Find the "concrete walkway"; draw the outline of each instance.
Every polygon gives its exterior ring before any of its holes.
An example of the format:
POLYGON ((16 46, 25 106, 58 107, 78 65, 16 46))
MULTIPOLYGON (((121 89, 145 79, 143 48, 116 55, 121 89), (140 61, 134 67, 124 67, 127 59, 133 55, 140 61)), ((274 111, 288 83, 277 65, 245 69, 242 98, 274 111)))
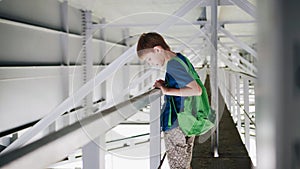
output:
MULTIPOLYGON (((246 149, 239 135, 234 123, 228 110, 224 103, 222 96, 219 91, 219 103, 221 112, 223 112, 221 116, 222 116, 221 120, 219 124, 219 157, 217 158, 213 158, 211 147, 211 140, 210 138, 202 144, 198 142, 199 138, 195 138, 195 145, 193 153, 192 166, 193 169, 251 169, 253 165, 246 149)), ((205 83, 209 96, 210 94, 209 87, 209 83, 208 79, 205 83)), ((206 78, 209 79, 209 77, 206 78)))

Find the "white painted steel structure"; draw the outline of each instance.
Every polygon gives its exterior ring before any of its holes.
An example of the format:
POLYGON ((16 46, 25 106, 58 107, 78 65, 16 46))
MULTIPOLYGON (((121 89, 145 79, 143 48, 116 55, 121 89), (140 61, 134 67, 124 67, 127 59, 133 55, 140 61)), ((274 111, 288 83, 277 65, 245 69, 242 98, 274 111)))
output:
MULTIPOLYGON (((160 102, 157 91, 153 94, 156 98, 149 101, 147 96, 152 94, 144 94, 152 88, 152 82, 158 78, 163 78, 164 71, 146 66, 137 59, 135 52, 135 44, 139 35, 144 32, 155 31, 162 33, 174 51, 183 53, 189 57, 200 73, 203 82, 209 73, 213 100, 223 97, 226 105, 219 105, 212 101, 212 106, 216 111, 226 106, 229 110, 254 164, 263 169, 299 168, 299 135, 288 131, 289 121, 293 128, 299 128, 298 118, 299 84, 299 58, 299 26, 280 17, 295 18, 294 13, 298 14, 299 2, 288 0, 289 4, 279 0, 273 2, 249 0, 181 0, 175 1, 163 0, 141 1, 131 0, 124 2, 97 0, 47 0, 43 1, 31 0, 18 1, 14 0, 2 0, 0 4, 0 31, 1 35, 0 54, 0 120, 1 145, 4 149, 1 153, 1 169, 21 165, 30 168, 39 168, 43 167, 56 168, 67 165, 71 168, 83 167, 103 169, 107 166, 107 153, 127 151, 139 148, 150 147, 147 158, 149 162, 144 168, 156 168, 163 152, 159 127, 159 117, 160 102), (131 134, 116 134, 117 127, 122 127, 122 122, 135 127, 131 134), (256 19, 264 21, 259 29, 261 46, 257 46, 256 31, 256 19), (201 6, 206 8, 206 20, 198 20, 201 6), (131 105, 143 101, 134 112, 131 106, 119 107, 125 103, 131 105), (143 97, 130 103, 128 99, 143 93, 143 97), (81 127, 87 128, 92 137, 87 138, 81 127), (116 112, 104 117, 100 115, 112 109, 116 112), (138 126, 143 125, 147 130, 138 132, 138 126), (10 139, 14 138, 18 132, 18 138, 10 145, 10 139), (30 163, 31 159, 39 159, 39 163, 30 163), (16 159, 6 166, 3 165, 11 159, 16 159), (45 151, 50 152, 50 156, 43 156, 45 151), (125 114, 116 113, 124 108, 125 114), (285 69, 289 72, 289 76, 284 76, 285 69), (282 25, 287 25, 288 31, 284 30, 282 25), (288 155, 277 154, 282 151, 288 155), (283 111, 290 117, 285 118, 283 111), (262 76, 266 81, 256 77, 262 76), (217 95, 219 89, 222 96, 217 95), (288 83, 282 84, 282 79, 288 83), (279 21, 273 18, 274 14, 279 21), (102 149, 97 149, 101 145, 102 149)), ((218 128, 212 140, 212 150, 218 158, 218 128)))

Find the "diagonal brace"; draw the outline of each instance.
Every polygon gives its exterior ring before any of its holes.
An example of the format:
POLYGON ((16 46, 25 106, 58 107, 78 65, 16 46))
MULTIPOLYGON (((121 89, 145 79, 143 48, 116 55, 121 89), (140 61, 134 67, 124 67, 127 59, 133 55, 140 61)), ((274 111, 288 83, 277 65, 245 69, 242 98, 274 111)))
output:
POLYGON ((221 27, 219 27, 219 30, 231 39, 239 46, 244 49, 252 55, 257 59, 257 52, 250 47, 248 45, 237 38, 232 34, 228 31, 221 27))
POLYGON ((254 5, 252 4, 247 0, 230 0, 230 2, 231 2, 243 10, 248 14, 254 18, 256 18, 256 10, 254 5))

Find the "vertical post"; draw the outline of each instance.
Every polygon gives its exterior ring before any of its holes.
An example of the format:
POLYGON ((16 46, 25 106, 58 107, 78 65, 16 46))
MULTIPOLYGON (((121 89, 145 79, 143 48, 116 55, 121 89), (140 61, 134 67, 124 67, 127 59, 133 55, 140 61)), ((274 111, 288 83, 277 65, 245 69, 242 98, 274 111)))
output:
POLYGON ((70 93, 69 75, 70 71, 69 68, 70 64, 69 51, 69 28, 68 21, 69 23, 68 16, 68 2, 69 1, 65 0, 61 3, 61 10, 62 28, 63 32, 61 37, 62 51, 62 69, 63 77, 62 79, 63 83, 64 99, 69 97, 70 93))
POLYGON ((160 163, 161 153, 161 143, 160 124, 160 118, 161 100, 162 99, 158 98, 150 104, 150 169, 157 169, 160 163))
MULTIPOLYGON (((62 75, 63 86, 64 96, 63 94, 64 99, 68 98, 71 95, 69 73, 70 75, 70 67, 69 48, 69 26, 68 21, 69 23, 68 12, 69 5, 68 4, 68 0, 64 0, 61 5, 62 15, 62 21, 63 35, 62 39, 63 55, 63 62, 62 71, 63 77, 62 75)), ((69 125, 70 123, 70 116, 67 116, 63 117, 63 126, 69 125)))
MULTIPOLYGON (((61 73, 61 77, 63 92, 63 99, 68 98, 70 94, 70 90, 69 73, 70 72, 69 67, 69 40, 69 35, 68 16, 68 2, 69 1, 65 0, 64 1, 60 3, 60 11, 62 30, 62 34, 60 35, 60 39, 62 50, 62 54, 61 73)), ((43 135, 46 135, 60 129, 59 128, 58 125, 59 127, 58 121, 55 121, 47 127, 43 132, 43 135)), ((67 116, 65 120, 65 117, 62 126, 70 124, 70 120, 68 117, 70 116, 67 116)))
POLYGON ((218 151, 218 144, 219 130, 218 121, 219 123, 218 102, 218 79, 217 75, 218 67, 217 60, 218 62, 217 49, 217 40, 218 42, 217 35, 217 13, 218 15, 217 8, 217 0, 212 0, 211 11, 211 42, 212 44, 211 49, 210 70, 211 76, 210 74, 211 90, 211 106, 216 112, 216 129, 212 139, 212 147, 214 155, 214 157, 218 157, 219 156, 218 151))
MULTIPOLYGON (((100 39, 103 40, 103 43, 100 43, 100 54, 101 60, 100 64, 103 65, 107 64, 106 63, 106 58, 105 54, 106 50, 106 44, 105 40, 106 42, 105 32, 105 28, 101 28, 99 32, 100 32, 100 39)), ((101 84, 101 97, 106 100, 107 96, 106 95, 107 92, 105 91, 107 90, 106 85, 106 81, 101 84)), ((105 24, 106 23, 105 18, 102 18, 100 21, 101 24, 105 24)))
POLYGON ((232 87, 231 89, 232 93, 232 98, 233 96, 232 100, 233 98, 232 102, 233 106, 232 109, 234 122, 236 122, 237 118, 236 109, 237 103, 235 103, 236 89, 236 81, 235 83, 236 79, 236 77, 233 73, 231 76, 231 79, 232 83, 231 81, 232 87))
MULTIPOLYGON (((92 45, 92 16, 91 11, 83 11, 83 52, 82 57, 83 61, 83 82, 84 84, 90 80, 91 78, 92 80, 93 72, 93 64, 92 45)), ((85 97, 84 102, 85 112, 84 116, 88 116, 88 115, 92 114, 92 110, 93 98, 93 92, 91 92, 85 97)))
POLYGON ((240 108, 241 110, 240 105, 240 76, 238 75, 236 75, 236 88, 237 104, 237 127, 240 134, 241 132, 241 117, 240 108))
MULTIPOLYGON (((93 66, 92 43, 92 16, 91 11, 83 11, 83 53, 82 57, 83 61, 82 60, 83 68, 83 80, 84 84, 93 78, 93 66)), ((86 146, 84 146, 82 150, 83 152, 83 168, 94 169, 104 169, 105 165, 105 150, 104 152, 105 144, 105 136, 102 136, 90 141, 86 146)), ((84 113, 84 117, 92 114, 93 95, 93 91, 92 91, 85 97, 84 102, 85 111, 84 113)))
POLYGON ((105 169, 105 136, 103 135, 90 142, 82 148, 83 160, 83 168, 86 169, 105 169))
POLYGON ((244 112, 245 128, 245 144, 248 151, 250 154, 250 120, 246 114, 246 112, 249 116, 249 81, 245 76, 243 79, 244 96, 244 106, 245 114, 244 112))
MULTIPOLYGON (((123 88, 125 92, 129 87, 129 78, 128 78, 130 71, 130 65, 126 63, 123 68, 123 72, 122 70, 123 76, 122 78, 123 82, 123 88)), ((124 43, 127 48, 123 51, 125 52, 125 50, 126 50, 130 47, 129 44, 129 39, 128 39, 130 35, 129 34, 129 30, 130 29, 126 28, 122 30, 124 43)), ((121 99, 125 99, 124 100, 129 98, 129 94, 131 93, 127 92, 129 93, 123 96, 125 97, 121 99)))
POLYGON ((225 71, 226 73, 226 81, 227 83, 225 91, 227 91, 226 97, 228 109, 232 115, 231 104, 231 76, 229 71, 225 71))

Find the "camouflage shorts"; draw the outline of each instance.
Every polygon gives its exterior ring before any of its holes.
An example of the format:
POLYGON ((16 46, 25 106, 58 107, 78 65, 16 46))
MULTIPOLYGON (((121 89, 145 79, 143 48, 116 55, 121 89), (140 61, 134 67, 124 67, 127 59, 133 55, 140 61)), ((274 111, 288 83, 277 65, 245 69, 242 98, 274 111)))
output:
POLYGON ((164 132, 164 137, 168 160, 170 168, 171 169, 190 169, 190 165, 192 158, 192 154, 194 141, 195 137, 186 137, 179 127, 164 132))

